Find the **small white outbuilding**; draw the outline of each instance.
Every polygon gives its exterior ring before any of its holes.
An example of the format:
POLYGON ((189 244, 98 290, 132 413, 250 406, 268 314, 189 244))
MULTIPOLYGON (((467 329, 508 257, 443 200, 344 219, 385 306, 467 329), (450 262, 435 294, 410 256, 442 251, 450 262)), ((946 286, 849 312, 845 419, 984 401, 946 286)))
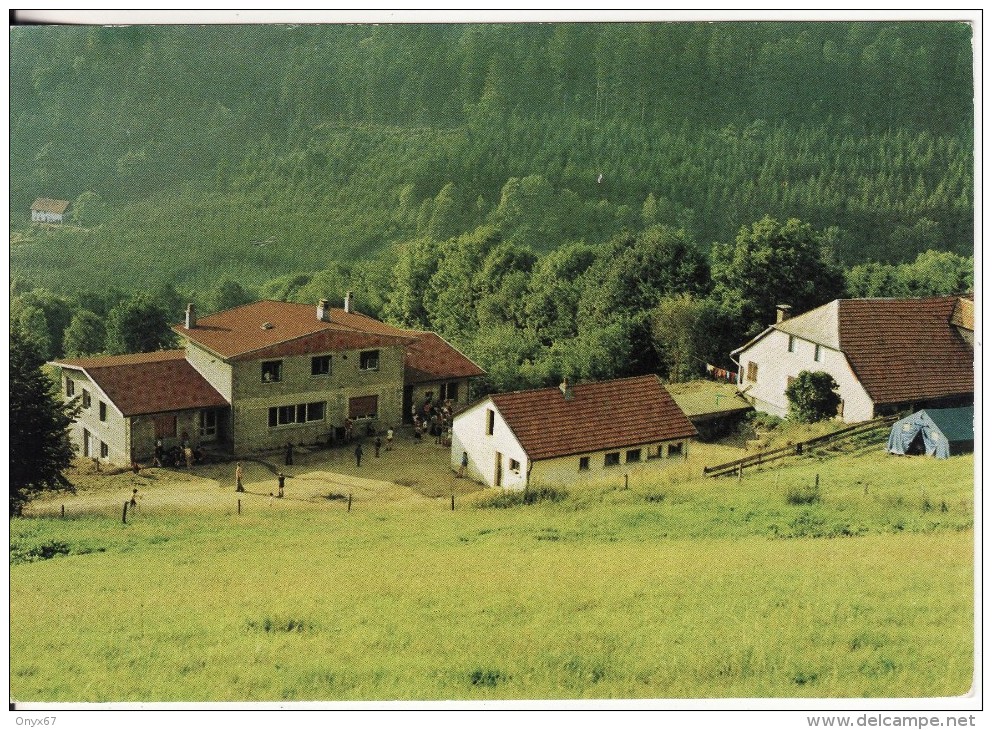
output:
POLYGON ((452 469, 459 470, 464 457, 468 460, 465 476, 490 486, 520 489, 530 486, 559 486, 661 467, 669 459, 687 458, 689 440, 697 434, 695 428, 655 375, 572 385, 566 380, 560 387, 489 395, 471 406, 454 418, 451 458, 452 469))

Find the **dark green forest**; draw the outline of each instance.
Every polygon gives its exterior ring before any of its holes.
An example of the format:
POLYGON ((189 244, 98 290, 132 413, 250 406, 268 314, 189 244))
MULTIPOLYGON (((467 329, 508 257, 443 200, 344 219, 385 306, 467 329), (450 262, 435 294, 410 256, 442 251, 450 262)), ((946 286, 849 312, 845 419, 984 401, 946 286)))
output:
POLYGON ((490 387, 527 386, 572 377, 602 377, 648 371, 688 378, 703 360, 726 363, 727 353, 768 322, 770 300, 789 301, 798 311, 838 297, 962 292, 973 285, 973 95, 971 27, 961 22, 681 23, 11 28, 11 316, 44 341, 35 344, 49 356, 159 345, 127 338, 135 322, 176 320, 187 299, 210 311, 259 296, 310 301, 355 289, 362 310, 404 325, 436 329, 490 370, 490 387), (73 201, 66 226, 32 226, 28 207, 37 196, 73 201), (691 343, 666 323, 676 320, 706 335, 691 343))

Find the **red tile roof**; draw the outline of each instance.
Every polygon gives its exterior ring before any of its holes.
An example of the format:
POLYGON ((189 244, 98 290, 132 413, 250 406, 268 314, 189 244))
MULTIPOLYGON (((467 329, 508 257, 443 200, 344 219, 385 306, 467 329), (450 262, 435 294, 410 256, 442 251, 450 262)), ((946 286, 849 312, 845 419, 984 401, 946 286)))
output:
POLYGON ((567 401, 559 388, 504 393, 491 396, 492 401, 531 459, 538 460, 642 445, 696 436, 696 430, 656 376, 650 375, 608 381, 574 385, 572 399, 567 401))
POLYGON ((838 324, 840 347, 847 357, 856 375, 874 402, 879 405, 900 403, 949 396, 970 394, 974 392, 974 352, 950 323, 959 297, 938 297, 922 299, 856 299, 839 301, 838 324))
POLYGON ((417 333, 417 339, 406 349, 406 383, 422 383, 454 378, 474 377, 484 375, 485 371, 435 333, 427 332, 417 333))
POLYGON ((57 214, 63 214, 69 205, 69 201, 44 198, 37 198, 31 206, 31 211, 36 211, 47 212, 57 214))
POLYGON ((260 301, 199 318, 194 328, 187 330, 184 325, 174 325, 172 330, 229 360, 250 360, 347 349, 358 349, 406 344, 404 338, 378 333, 361 332, 316 318, 316 306, 272 301, 260 301))
POLYGON ((406 379, 409 384, 481 375, 485 372, 452 346, 433 333, 398 328, 362 314, 335 308, 330 310, 330 321, 318 320, 316 305, 268 301, 260 301, 199 318, 195 327, 189 331, 182 325, 174 325, 174 331, 224 357, 233 360, 249 360, 352 349, 361 349, 402 345, 406 347, 406 379), (272 327, 262 328, 266 322, 272 327))
POLYGON ((82 370, 106 395, 124 416, 130 416, 202 408, 222 407, 230 404, 187 362, 183 349, 158 352, 117 356, 93 357, 61 360, 53 363, 62 367, 82 370))

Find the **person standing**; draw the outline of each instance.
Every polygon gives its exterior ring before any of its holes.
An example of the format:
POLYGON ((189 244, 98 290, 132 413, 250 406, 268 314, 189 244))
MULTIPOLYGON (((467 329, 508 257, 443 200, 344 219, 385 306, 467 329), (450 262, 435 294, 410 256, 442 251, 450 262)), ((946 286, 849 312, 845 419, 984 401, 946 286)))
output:
POLYGON ((278 498, 283 498, 284 496, 285 475, 281 471, 278 474, 278 498))
POLYGON ((467 451, 463 451, 459 470, 457 476, 460 478, 464 477, 465 471, 468 465, 468 456, 467 451))
POLYGON ((242 465, 238 461, 235 472, 236 484, 236 492, 244 492, 243 481, 243 472, 242 465))
POLYGON ((358 467, 360 467, 362 457, 363 453, 361 442, 359 442, 355 449, 356 465, 358 467))
POLYGON ((374 443, 374 454, 376 458, 379 458, 380 450, 382 443, 380 436, 376 435, 374 443))
POLYGON ((394 432, 392 428, 387 429, 386 442, 386 450, 389 451, 391 450, 394 436, 394 432))

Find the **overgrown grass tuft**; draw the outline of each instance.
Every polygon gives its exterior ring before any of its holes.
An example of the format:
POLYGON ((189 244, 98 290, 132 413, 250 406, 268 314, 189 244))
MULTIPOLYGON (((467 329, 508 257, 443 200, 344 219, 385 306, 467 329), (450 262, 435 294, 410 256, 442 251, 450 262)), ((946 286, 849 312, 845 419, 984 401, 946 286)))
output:
POLYGON ((525 505, 531 505, 546 502, 554 503, 563 501, 569 496, 567 491, 546 487, 521 491, 515 490, 504 490, 497 494, 479 500, 475 503, 478 508, 507 508, 525 505))
POLYGON ((786 500, 789 505, 810 505, 819 503, 822 499, 821 491, 818 485, 801 485, 803 486, 791 487, 786 491, 786 500))

